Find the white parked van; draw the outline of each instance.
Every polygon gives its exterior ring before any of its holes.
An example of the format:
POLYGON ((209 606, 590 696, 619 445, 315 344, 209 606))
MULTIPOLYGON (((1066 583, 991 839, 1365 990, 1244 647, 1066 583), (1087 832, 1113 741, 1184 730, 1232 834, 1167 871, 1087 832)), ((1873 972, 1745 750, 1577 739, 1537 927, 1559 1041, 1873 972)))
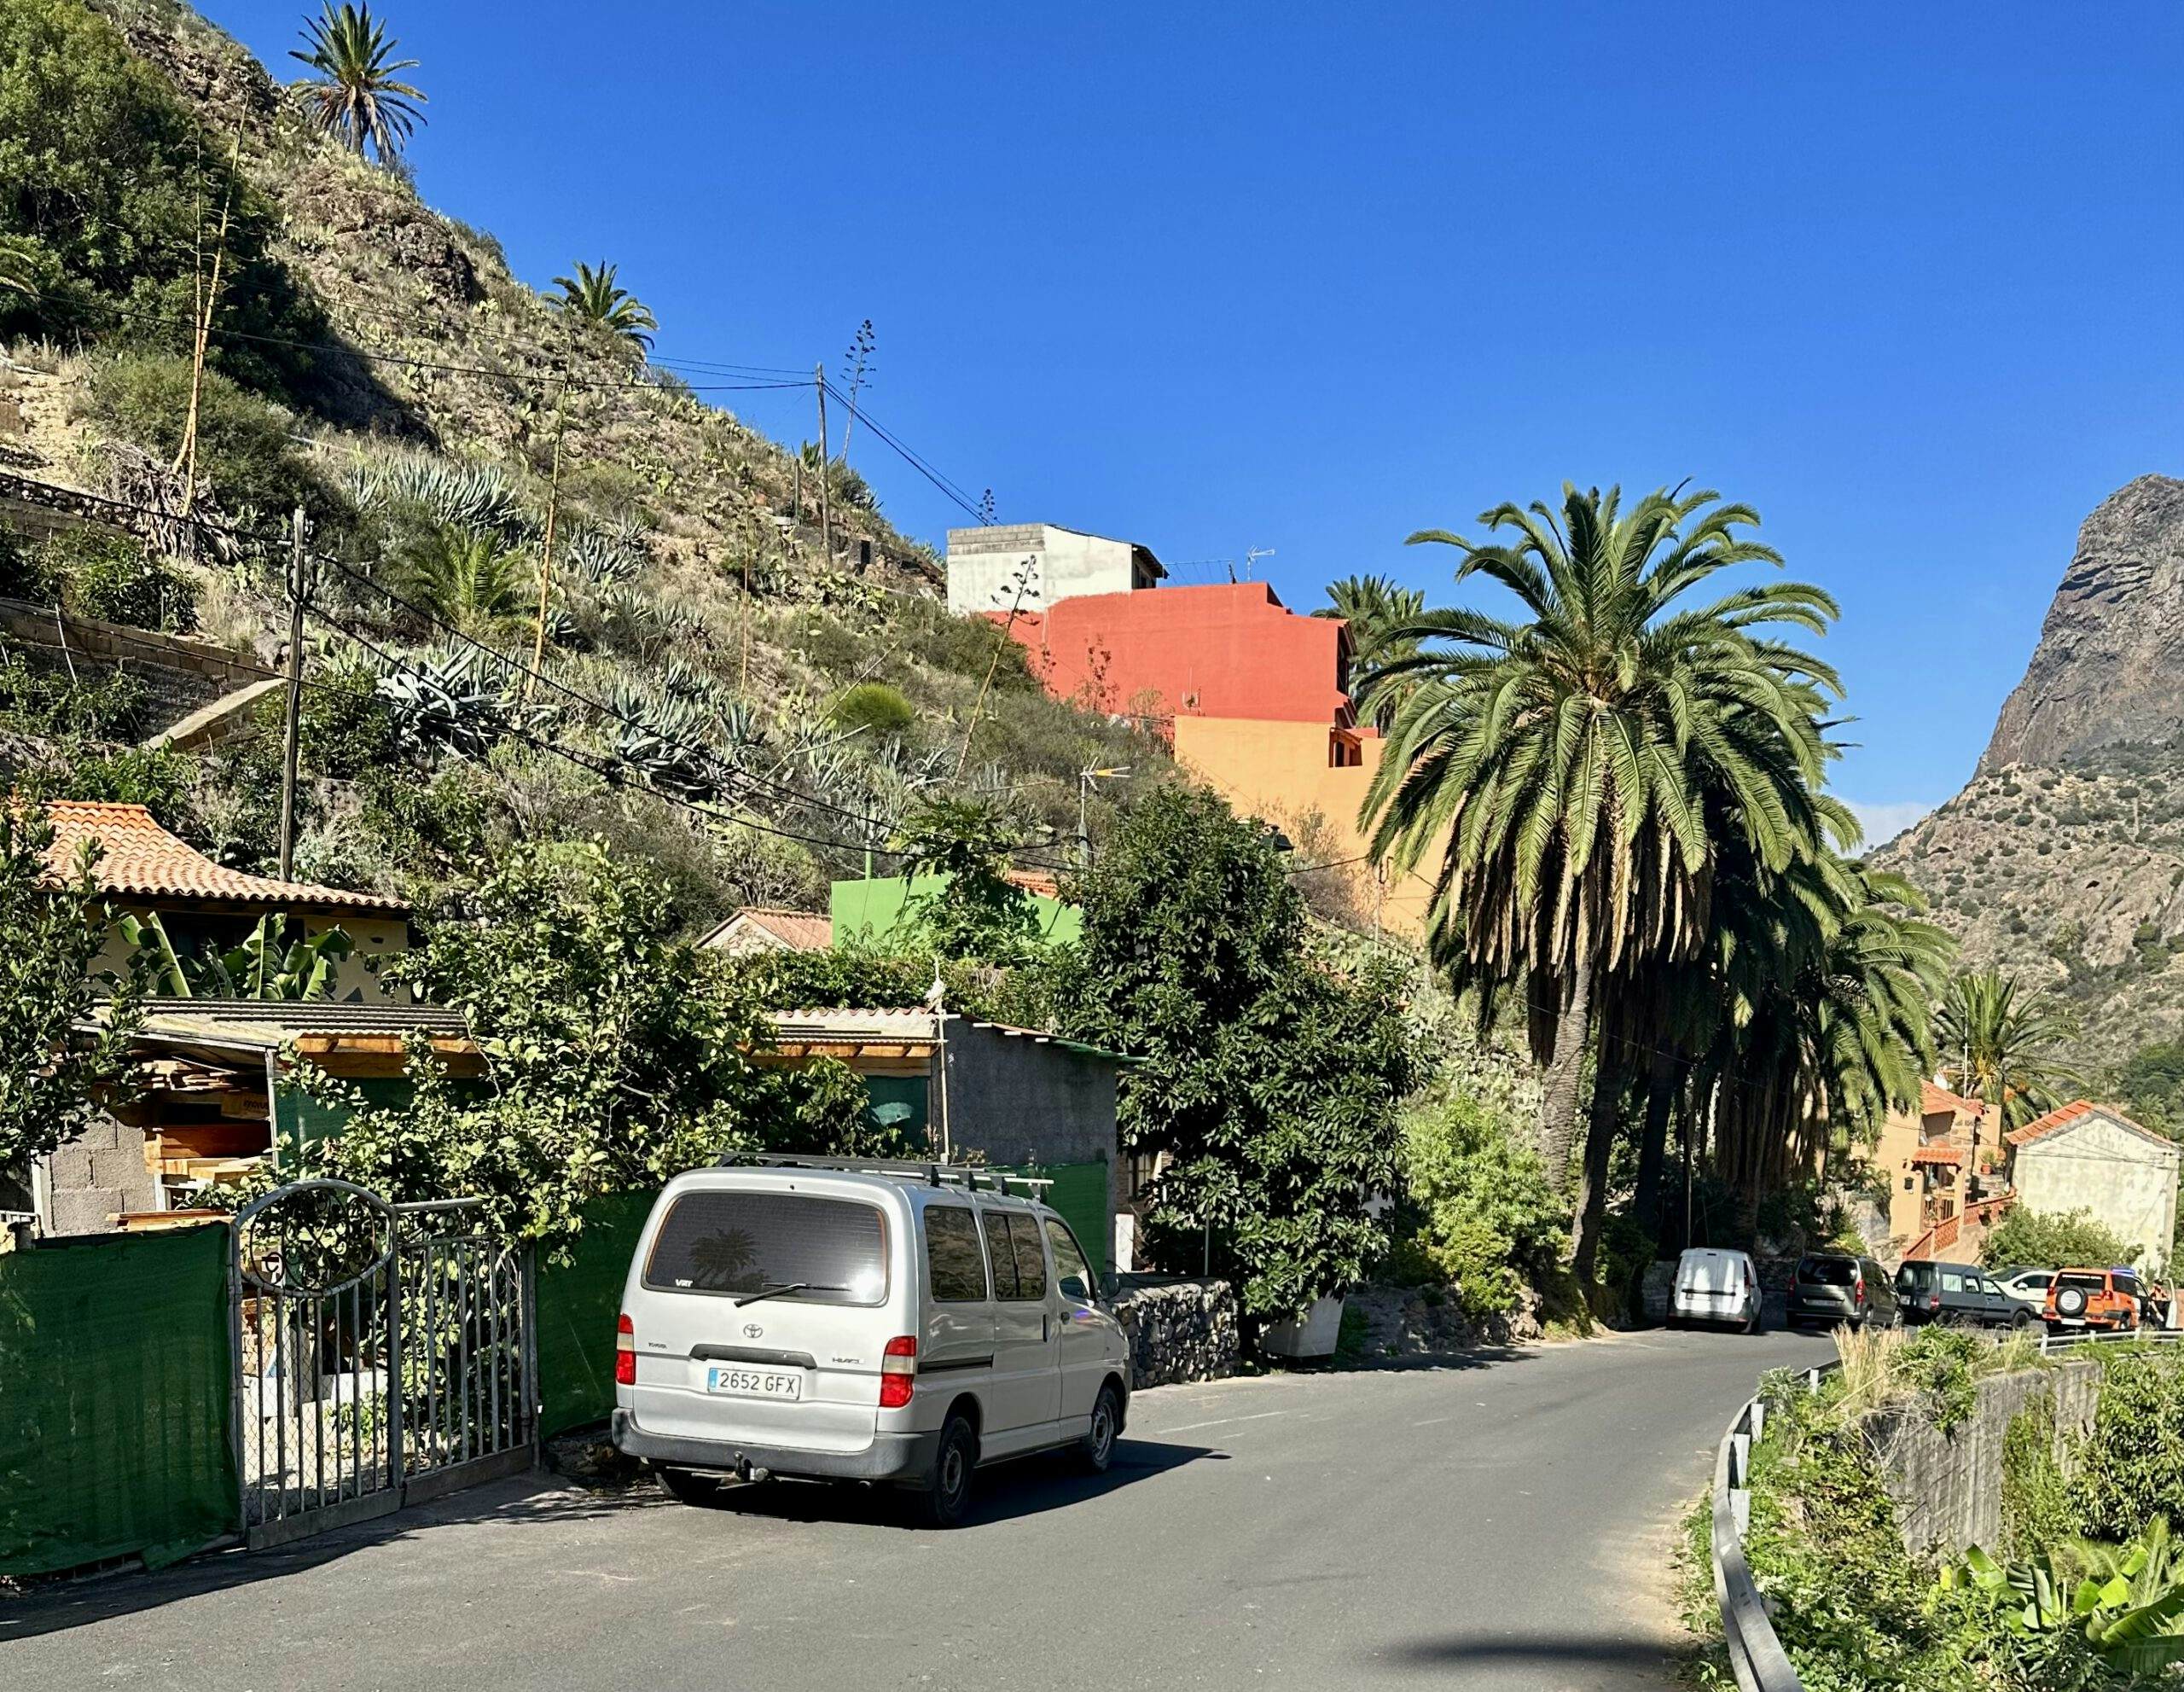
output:
POLYGON ((1129 1373, 1126 1335, 1102 1300, 1086 1253, 1060 1216, 1041 1202, 998 1188, 1027 1183, 943 1165, 782 1158, 683 1173, 667 1184, 647 1223, 629 1271, 620 1317, 613 1440, 620 1451, 650 1462, 671 1492, 688 1503, 711 1497, 726 1478, 774 1476, 895 1483, 914 1489, 930 1524, 953 1526, 964 1516, 975 1468, 1035 1451, 1072 1446, 1093 1472, 1106 1469, 1128 1412, 1129 1373))
POLYGON ((1684 1251, 1679 1260, 1670 1313, 1671 1325, 1686 1321, 1734 1324, 1751 1334, 1761 1332, 1763 1295, 1757 1265, 1750 1254, 1739 1249, 1694 1248, 1684 1251))

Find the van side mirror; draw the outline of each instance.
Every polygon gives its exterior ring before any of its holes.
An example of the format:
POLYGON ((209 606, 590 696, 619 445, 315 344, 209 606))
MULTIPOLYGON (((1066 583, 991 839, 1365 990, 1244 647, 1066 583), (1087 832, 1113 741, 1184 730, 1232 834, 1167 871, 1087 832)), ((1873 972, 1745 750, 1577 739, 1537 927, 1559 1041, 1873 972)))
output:
POLYGON ((1118 1297, 1121 1291, 1120 1277, 1115 1270, 1108 1270, 1101 1273, 1099 1278, 1101 1295, 1105 1299, 1111 1300, 1118 1297))
POLYGON ((1075 1274, 1061 1276, 1058 1283, 1060 1291, 1064 1297, 1081 1304, 1091 1302, 1091 1295, 1083 1279, 1075 1274))

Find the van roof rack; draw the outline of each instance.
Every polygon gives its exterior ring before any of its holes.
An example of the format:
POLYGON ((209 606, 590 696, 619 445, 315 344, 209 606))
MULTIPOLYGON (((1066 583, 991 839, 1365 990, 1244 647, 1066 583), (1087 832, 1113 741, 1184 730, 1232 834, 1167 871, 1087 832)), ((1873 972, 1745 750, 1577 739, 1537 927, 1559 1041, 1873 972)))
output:
POLYGON ((948 1163, 938 1160, 802 1155, 730 1151, 717 1160, 720 1166, 781 1167, 880 1175, 915 1180, 933 1187, 959 1186, 968 1191, 987 1190, 999 1196, 1019 1196, 1009 1190, 1012 1186, 1030 1189, 1028 1196, 1040 1201, 1055 1182, 1049 1178, 1022 1175, 988 1166, 948 1163))

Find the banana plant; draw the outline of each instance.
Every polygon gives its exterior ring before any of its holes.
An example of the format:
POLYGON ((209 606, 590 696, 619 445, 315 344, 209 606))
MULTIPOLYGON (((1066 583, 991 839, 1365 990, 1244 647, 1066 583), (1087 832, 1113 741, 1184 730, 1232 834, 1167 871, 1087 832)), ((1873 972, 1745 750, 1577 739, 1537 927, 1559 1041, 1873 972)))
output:
POLYGON ((122 916, 119 926, 125 939, 148 960, 149 972, 163 997, 295 1001, 324 999, 331 995, 340 963, 353 954, 353 942, 339 927, 282 942, 287 919, 271 914, 261 918, 239 946, 220 953, 208 947, 199 957, 186 962, 178 955, 157 911, 122 916))
POLYGON ((1976 1546, 1968 1551, 1961 1566, 1943 1568, 1941 1584, 1980 1590, 2011 1606, 2007 1621, 2015 1631, 2030 1637, 2076 1628, 2108 1664, 2134 1676, 2151 1676, 2184 1660, 2184 1588, 2166 1519, 2157 1517, 2136 1539, 2119 1546, 2077 1538, 2050 1551, 2044 1563, 2037 1561, 2005 1566, 1976 1546))

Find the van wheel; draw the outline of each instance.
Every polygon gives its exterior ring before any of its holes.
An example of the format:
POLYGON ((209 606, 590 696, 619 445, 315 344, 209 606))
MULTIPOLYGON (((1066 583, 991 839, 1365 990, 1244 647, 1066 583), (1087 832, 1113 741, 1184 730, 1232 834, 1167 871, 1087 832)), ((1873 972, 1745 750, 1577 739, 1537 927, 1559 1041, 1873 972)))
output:
POLYGON ((665 1490, 679 1503, 693 1505, 709 1505, 718 1502, 723 1483, 719 1477, 698 1474, 689 1470, 669 1467, 659 1467, 654 1471, 665 1490))
POLYGON ((1079 1463, 1086 1472, 1095 1475, 1106 1473, 1110 1466, 1119 1429, 1121 1413, 1119 1397, 1112 1384, 1103 1384, 1093 1410, 1088 1430, 1077 1446, 1079 1463))
POLYGON ((937 1446, 928 1486, 918 1494, 917 1515, 922 1525, 935 1528, 952 1528, 961 1525, 967 1511, 972 1489, 972 1476, 977 1462, 977 1439, 968 1419, 959 1412, 950 1416, 943 1428, 937 1446))

